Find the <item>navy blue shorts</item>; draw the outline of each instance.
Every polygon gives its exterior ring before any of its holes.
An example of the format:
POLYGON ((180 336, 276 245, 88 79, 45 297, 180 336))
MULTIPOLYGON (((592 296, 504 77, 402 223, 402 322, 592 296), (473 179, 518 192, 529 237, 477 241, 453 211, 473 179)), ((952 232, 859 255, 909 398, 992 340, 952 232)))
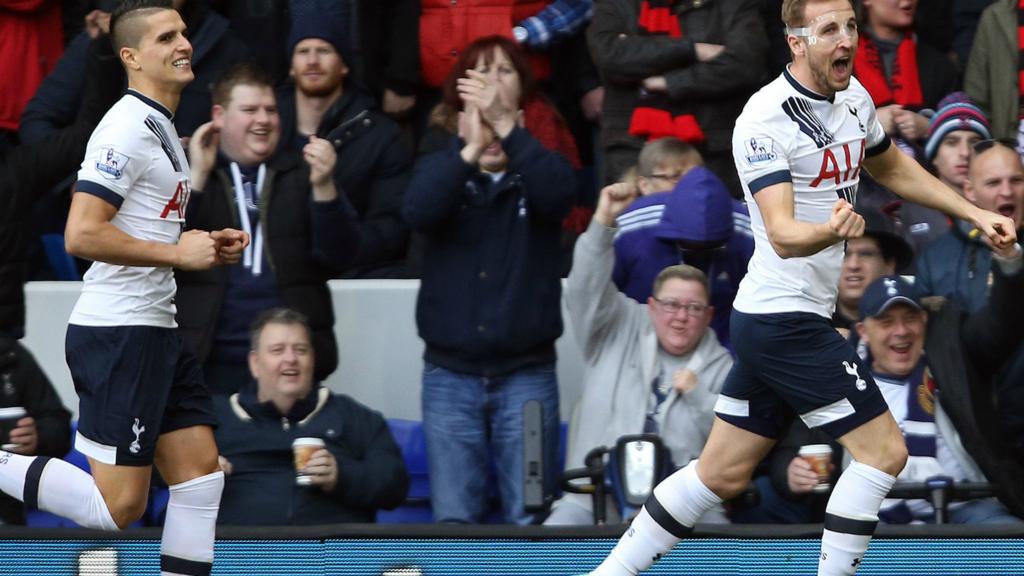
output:
POLYGON ((197 425, 217 425, 211 398, 204 384, 200 365, 174 329, 142 326, 98 327, 69 325, 66 338, 66 358, 79 399, 79 421, 75 449, 105 464, 140 466, 152 464, 158 435, 197 425))
POLYGON ((853 348, 832 326, 828 319, 812 313, 744 314, 734 309, 731 316, 730 333, 737 358, 727 378, 715 408, 717 417, 748 431, 771 438, 779 438, 796 414, 811 428, 819 428, 837 438, 886 412, 888 407, 870 372, 853 348))

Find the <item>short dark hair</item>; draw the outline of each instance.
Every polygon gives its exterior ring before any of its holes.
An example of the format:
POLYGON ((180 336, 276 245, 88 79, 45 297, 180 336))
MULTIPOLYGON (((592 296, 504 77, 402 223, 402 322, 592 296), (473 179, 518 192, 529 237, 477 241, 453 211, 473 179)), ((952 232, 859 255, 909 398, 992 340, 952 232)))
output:
POLYGON ((125 47, 137 47, 141 39, 143 32, 138 19, 160 10, 174 10, 170 0, 122 0, 111 15, 109 24, 111 41, 116 52, 125 47))
POLYGON ((307 316, 299 311, 290 308, 282 307, 276 307, 264 311, 260 313, 250 326, 250 336, 251 350, 255 351, 259 349, 260 336, 264 328, 270 324, 295 325, 300 325, 305 329, 307 336, 311 338, 311 331, 307 316))
POLYGON ((234 87, 241 85, 273 88, 273 84, 267 72, 255 62, 241 62, 230 67, 217 79, 213 85, 211 93, 213 104, 225 107, 229 104, 234 87))

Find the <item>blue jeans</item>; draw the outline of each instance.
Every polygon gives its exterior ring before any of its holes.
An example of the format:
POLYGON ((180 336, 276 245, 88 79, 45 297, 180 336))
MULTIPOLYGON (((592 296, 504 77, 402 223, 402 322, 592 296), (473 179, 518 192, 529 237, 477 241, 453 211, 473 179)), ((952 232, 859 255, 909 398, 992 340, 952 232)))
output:
POLYGON ((1002 504, 994 498, 972 500, 949 510, 949 524, 989 524, 993 525, 1004 524, 1023 524, 1024 520, 1015 516, 1002 504))
POLYGON ((524 511, 523 404, 530 400, 539 400, 543 408, 544 448, 544 472, 548 490, 552 490, 556 483, 559 434, 559 404, 557 380, 553 365, 525 369, 498 377, 490 378, 454 372, 427 362, 423 375, 422 403, 423 421, 429 464, 431 502, 435 522, 482 523, 488 511, 488 479, 492 460, 502 505, 502 513, 505 523, 530 524, 535 518, 524 511))

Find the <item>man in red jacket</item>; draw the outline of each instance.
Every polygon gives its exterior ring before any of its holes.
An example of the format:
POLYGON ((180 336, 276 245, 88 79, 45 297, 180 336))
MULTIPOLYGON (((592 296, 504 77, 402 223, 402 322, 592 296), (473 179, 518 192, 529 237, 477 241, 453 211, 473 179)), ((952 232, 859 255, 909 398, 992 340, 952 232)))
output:
POLYGON ((16 135, 22 110, 43 79, 57 62, 63 50, 63 35, 59 0, 4 0, 0 8, 0 77, 18 80, 5 82, 0 90, 0 150, 16 143, 16 135))

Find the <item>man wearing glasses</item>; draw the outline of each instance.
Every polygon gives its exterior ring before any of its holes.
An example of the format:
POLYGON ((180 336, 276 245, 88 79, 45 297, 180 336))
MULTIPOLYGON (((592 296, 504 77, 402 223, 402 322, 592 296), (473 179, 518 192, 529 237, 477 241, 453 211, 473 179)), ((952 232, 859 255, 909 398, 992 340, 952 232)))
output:
MULTIPOLYGON (((715 400, 733 360, 708 326, 715 309, 709 305, 708 278, 699 269, 686 265, 674 265, 663 270, 654 281, 653 295, 642 305, 618 291, 611 278, 614 261, 612 242, 616 232, 615 218, 635 197, 635 188, 622 182, 603 189, 592 221, 587 231, 578 239, 565 293, 567 315, 584 356, 584 388, 570 432, 567 468, 582 467, 585 455, 594 447, 614 444, 620 436, 645 432, 659 434, 671 453, 672 461, 680 466, 698 456, 711 428, 715 400)), ((555 503, 546 525, 587 524, 593 522, 590 496, 567 494, 555 503)), ((703 522, 725 521, 720 508, 701 516, 703 522)))
POLYGON ((880 183, 906 199, 970 221, 1001 251, 1016 243, 1015 227, 1008 217, 980 209, 930 175, 911 158, 899 152, 882 129, 867 91, 852 75, 858 40, 856 18, 849 0, 783 0, 782 16, 793 61, 781 75, 752 97, 738 119, 733 136, 733 155, 751 214, 756 249, 736 299, 731 320, 732 341, 737 358, 716 404, 713 428, 700 458, 661 482, 609 557, 592 573, 599 576, 636 575, 689 534, 702 512, 745 490, 756 466, 771 449, 795 413, 811 428, 820 428, 841 443, 856 460, 840 475, 827 506, 817 576, 848 576, 856 573, 877 523, 879 507, 907 461, 905 441, 873 379, 852 347, 830 326, 846 240, 862 236, 866 223, 853 210, 862 167, 880 183))

